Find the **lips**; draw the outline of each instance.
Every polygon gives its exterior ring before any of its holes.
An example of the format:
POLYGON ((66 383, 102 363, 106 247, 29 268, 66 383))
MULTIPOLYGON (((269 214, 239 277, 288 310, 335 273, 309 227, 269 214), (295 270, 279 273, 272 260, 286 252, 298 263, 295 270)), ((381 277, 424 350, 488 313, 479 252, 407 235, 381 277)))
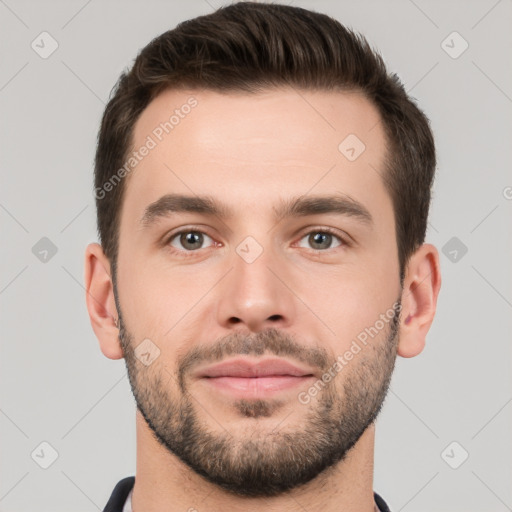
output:
POLYGON ((269 358, 262 360, 250 360, 246 358, 236 358, 200 369, 195 374, 198 382, 205 386, 210 392, 226 394, 232 397, 250 399, 262 399, 269 398, 275 394, 293 390, 298 386, 304 385, 311 379, 315 378, 312 369, 299 366, 283 359, 275 358, 269 358))
POLYGON ((197 371, 197 377, 202 378, 236 377, 239 378, 252 378, 275 377, 285 376, 300 377, 313 376, 313 371, 308 368, 304 368, 291 363, 283 359, 275 358, 256 361, 251 361, 246 359, 238 358, 219 363, 197 371))

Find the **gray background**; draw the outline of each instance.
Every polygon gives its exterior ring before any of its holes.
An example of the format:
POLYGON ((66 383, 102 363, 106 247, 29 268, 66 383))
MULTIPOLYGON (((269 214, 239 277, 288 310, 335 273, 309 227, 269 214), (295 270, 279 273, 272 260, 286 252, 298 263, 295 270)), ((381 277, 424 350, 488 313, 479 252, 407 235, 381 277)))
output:
MULTIPOLYGON (((2 227, 0 294, 1 314, 0 424, 1 442, 0 511, 101 511, 118 480, 135 472, 135 408, 122 360, 112 361, 102 355, 89 322, 83 286, 84 248, 96 239, 92 168, 97 130, 104 105, 117 78, 145 44, 180 21, 213 11, 222 1, 46 1, 0 0, 1 67, 0 72, 1 163, 0 216, 2 227), (56 51, 44 60, 30 45, 45 30, 59 43, 56 51), (46 470, 39 465, 51 462, 51 449, 40 443, 48 442, 59 456, 46 470), (47 237, 58 251, 45 253, 48 245, 47 237)), ((295 1, 291 4, 330 14, 363 34, 382 52, 390 68, 397 72, 431 120, 438 146, 439 163, 427 239, 441 250, 442 285, 437 314, 423 353, 413 359, 398 358, 390 393, 377 424, 374 489, 388 501, 392 511, 512 511, 511 264, 512 177, 511 173, 512 109, 512 0, 450 1, 295 1), (456 470, 451 467, 460 464, 466 451, 470 455, 456 470), (466 40, 470 47, 459 56, 466 40)))

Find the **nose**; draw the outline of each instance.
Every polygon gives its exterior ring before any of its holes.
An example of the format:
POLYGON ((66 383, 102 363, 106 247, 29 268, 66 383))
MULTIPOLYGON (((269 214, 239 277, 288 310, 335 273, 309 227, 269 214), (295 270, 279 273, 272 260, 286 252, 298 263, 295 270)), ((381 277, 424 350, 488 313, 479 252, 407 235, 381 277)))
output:
POLYGON ((218 292, 217 311, 219 325, 227 329, 246 330, 257 332, 270 328, 286 328, 293 324, 296 307, 293 294, 286 282, 290 280, 287 276, 285 263, 279 261, 269 250, 265 250, 255 261, 247 261, 236 252, 233 256, 233 268, 221 282, 218 292))

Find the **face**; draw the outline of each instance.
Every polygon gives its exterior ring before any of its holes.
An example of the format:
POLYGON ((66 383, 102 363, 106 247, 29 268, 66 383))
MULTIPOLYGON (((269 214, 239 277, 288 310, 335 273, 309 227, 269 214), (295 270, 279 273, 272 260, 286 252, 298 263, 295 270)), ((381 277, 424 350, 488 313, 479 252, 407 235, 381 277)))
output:
POLYGON ((223 95, 209 91, 166 91, 145 109, 135 126, 133 145, 141 157, 128 177, 121 214, 119 252, 115 285, 121 340, 131 385, 141 415, 162 446, 206 479, 237 495, 273 496, 312 480, 342 460, 377 416, 388 389, 397 351, 400 286, 393 206, 382 180, 386 144, 376 109, 358 93, 296 91, 285 89, 261 93, 223 95))

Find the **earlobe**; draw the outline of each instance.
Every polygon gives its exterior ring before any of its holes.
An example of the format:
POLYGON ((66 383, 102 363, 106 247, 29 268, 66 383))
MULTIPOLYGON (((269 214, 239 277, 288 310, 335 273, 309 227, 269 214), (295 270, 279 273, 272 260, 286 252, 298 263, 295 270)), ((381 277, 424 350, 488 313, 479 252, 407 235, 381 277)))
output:
POLYGON ((104 355, 111 359, 119 359, 124 357, 119 339, 119 331, 116 325, 118 314, 115 302, 109 262, 100 244, 92 243, 87 246, 85 254, 85 272, 84 277, 86 293, 86 302, 91 324, 104 355))
POLYGON ((438 295, 440 290, 441 280, 439 257, 437 249, 432 244, 422 244, 410 258, 406 273, 402 295, 402 310, 399 341, 397 353, 402 357, 413 357, 419 354, 424 348, 427 334, 435 315, 438 295))

